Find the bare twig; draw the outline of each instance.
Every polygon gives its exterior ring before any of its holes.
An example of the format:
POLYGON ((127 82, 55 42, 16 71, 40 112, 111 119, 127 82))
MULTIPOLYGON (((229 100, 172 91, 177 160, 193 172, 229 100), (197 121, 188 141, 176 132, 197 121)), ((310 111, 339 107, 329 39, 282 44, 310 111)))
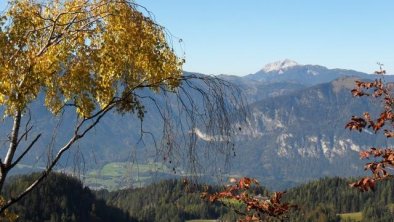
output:
POLYGON ((6 168, 8 170, 13 169, 11 168, 15 167, 15 165, 19 163, 21 159, 25 156, 34 145, 41 136, 41 134, 38 134, 35 138, 29 145, 25 150, 11 165, 6 168))

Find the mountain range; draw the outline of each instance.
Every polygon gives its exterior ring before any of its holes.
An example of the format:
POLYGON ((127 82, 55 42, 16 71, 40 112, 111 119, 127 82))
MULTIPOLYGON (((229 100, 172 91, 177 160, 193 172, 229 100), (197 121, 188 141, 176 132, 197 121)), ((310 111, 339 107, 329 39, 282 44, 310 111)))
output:
MULTIPOLYGON (((235 140, 235 156, 231 161, 231 175, 238 175, 256 177, 265 185, 275 189, 286 188, 316 178, 328 176, 356 176, 364 173, 362 163, 359 159, 358 152, 373 145, 388 144, 387 140, 380 135, 375 135, 368 131, 360 133, 350 132, 343 128, 352 115, 359 115, 366 111, 376 113, 379 109, 379 103, 367 98, 353 98, 350 92, 356 79, 372 80, 381 76, 343 69, 331 69, 318 65, 301 65, 288 59, 267 65, 256 73, 243 76, 220 75, 219 78, 226 80, 238 86, 246 97, 247 105, 250 114, 235 140)), ((123 115, 109 114, 101 122, 94 131, 80 142, 74 150, 64 157, 61 166, 78 166, 87 171, 97 170, 112 162, 161 162, 162 160, 151 146, 153 142, 148 135, 144 135, 145 140, 141 142, 141 124, 135 115, 123 115)), ((41 163, 51 154, 47 144, 63 144, 67 137, 67 129, 73 128, 74 115, 67 113, 60 118, 54 117, 38 103, 31 106, 31 113, 35 114, 33 123, 37 129, 43 133, 43 138, 39 145, 20 167, 20 173, 28 166, 42 167, 41 163)), ((161 135, 162 130, 158 125, 162 114, 152 108, 155 104, 145 104, 147 112, 142 125, 142 129, 155 135, 161 135)), ((0 128, 0 136, 6 137, 10 122, 5 121, 0 128)), ((203 139, 201 135, 210 136, 208 132, 200 130, 198 136, 203 139)), ((385 75, 385 81, 394 81, 393 76, 385 75)), ((167 167, 172 168, 171 164, 166 163, 167 167)), ((192 75, 186 71, 185 75, 192 75)))

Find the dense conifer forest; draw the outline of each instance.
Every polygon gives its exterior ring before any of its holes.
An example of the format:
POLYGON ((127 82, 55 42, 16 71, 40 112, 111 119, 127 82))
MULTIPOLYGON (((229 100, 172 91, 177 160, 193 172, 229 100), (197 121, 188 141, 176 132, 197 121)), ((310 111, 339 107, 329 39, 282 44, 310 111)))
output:
MULTIPOLYGON (((63 174, 56 173, 49 176, 39 187, 16 204, 11 210, 19 215, 19 221, 37 222, 46 221, 54 222, 59 221, 95 221, 99 222, 110 221, 185 221, 193 219, 220 219, 224 221, 235 221, 237 217, 235 213, 221 205, 209 203, 200 198, 200 192, 205 187, 201 185, 188 185, 179 180, 167 180, 156 183, 143 188, 129 189, 110 192, 106 190, 93 191, 83 185, 80 180, 63 174)), ((391 221, 394 216, 393 211, 394 189, 394 181, 390 180, 379 184, 375 191, 367 192, 361 192, 354 188, 350 188, 348 184, 356 179, 330 178, 325 178, 288 190, 283 199, 299 206, 299 210, 295 211, 286 216, 288 221, 353 221, 340 215, 347 213, 361 213, 363 221, 391 221)), ((19 191, 35 178, 37 174, 14 177, 6 186, 7 196, 19 191)), ((263 188, 254 191, 263 195, 268 195, 268 191, 263 188)), ((209 191, 213 192, 221 189, 221 186, 211 186, 209 191)))

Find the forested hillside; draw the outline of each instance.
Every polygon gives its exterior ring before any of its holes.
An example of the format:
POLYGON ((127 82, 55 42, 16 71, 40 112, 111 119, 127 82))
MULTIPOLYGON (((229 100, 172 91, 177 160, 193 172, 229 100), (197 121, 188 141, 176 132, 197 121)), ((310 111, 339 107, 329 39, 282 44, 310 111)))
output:
POLYGON ((394 181, 390 180, 379 183, 375 191, 367 192, 361 192, 358 190, 349 186, 349 183, 354 182, 356 179, 330 178, 324 178, 289 190, 285 196, 285 200, 299 205, 300 209, 301 209, 297 214, 298 221, 304 221, 300 219, 303 218, 307 219, 310 221, 335 221, 339 218, 335 218, 336 214, 341 214, 358 212, 362 212, 363 221, 393 221, 394 216, 392 206, 394 202, 394 181))
MULTIPOLYGON (((115 221, 120 222, 133 221, 137 221, 126 213, 119 209, 108 205, 102 200, 96 198, 94 193, 88 188, 83 186, 81 182, 77 179, 63 174, 53 173, 31 193, 25 197, 11 208, 11 212, 15 212, 19 217, 18 221, 29 222, 40 222, 47 221, 51 222, 62 221, 89 221, 96 222, 115 221)), ((30 184, 40 174, 32 174, 30 175, 20 176, 12 178, 10 183, 6 184, 5 191, 7 196, 18 194, 30 184)))
MULTIPOLYGON (((111 192, 104 190, 92 191, 82 185, 79 180, 63 174, 52 174, 48 179, 29 195, 13 207, 12 211, 19 215, 19 221, 27 221, 31 222, 40 221, 95 221, 99 222, 110 221, 184 221, 192 219, 221 219, 225 221, 235 221, 237 216, 227 208, 217 204, 208 203, 200 198, 200 192, 206 187, 202 185, 187 185, 181 180, 166 180, 143 188, 122 190, 111 192)), ((288 190, 284 197, 284 201, 299 205, 299 210, 288 215, 288 221, 346 221, 346 218, 358 218, 353 215, 361 215, 362 221, 391 221, 394 216, 393 212, 394 194, 394 181, 389 180, 379 184, 374 192, 360 192, 356 189, 350 188, 348 184, 356 179, 325 178, 288 190)), ((37 175, 33 175, 16 177, 7 185, 6 190, 8 195, 20 190, 37 175)), ((268 191, 262 188, 254 192, 264 195, 268 195, 268 191)), ((221 186, 210 186, 210 192, 222 189, 221 186)))
POLYGON ((208 219, 215 219, 219 218, 227 213, 227 209, 221 206, 208 203, 204 201, 200 198, 200 191, 203 190, 203 186, 190 186, 185 184, 179 180, 168 180, 153 184, 144 188, 121 190, 113 192, 100 191, 96 192, 96 195, 106 200, 108 205, 117 207, 127 212, 140 221, 182 221, 201 218, 208 219))

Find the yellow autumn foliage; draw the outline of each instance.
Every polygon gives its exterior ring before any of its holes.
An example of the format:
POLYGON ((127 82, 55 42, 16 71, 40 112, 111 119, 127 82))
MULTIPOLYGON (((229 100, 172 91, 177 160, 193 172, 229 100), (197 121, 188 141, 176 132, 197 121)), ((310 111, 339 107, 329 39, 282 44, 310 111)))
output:
POLYGON ((41 94, 45 94, 45 106, 56 115, 67 102, 75 105, 80 116, 89 117, 96 108, 106 106, 115 97, 120 97, 137 88, 143 86, 156 90, 163 84, 170 88, 177 87, 182 74, 181 69, 183 62, 175 54, 167 42, 164 29, 142 13, 138 11, 134 3, 126 0, 46 0, 14 0, 9 3, 8 9, 1 19, 0 30, 0 103, 6 110, 6 115, 12 115, 17 111, 22 111, 41 94))

